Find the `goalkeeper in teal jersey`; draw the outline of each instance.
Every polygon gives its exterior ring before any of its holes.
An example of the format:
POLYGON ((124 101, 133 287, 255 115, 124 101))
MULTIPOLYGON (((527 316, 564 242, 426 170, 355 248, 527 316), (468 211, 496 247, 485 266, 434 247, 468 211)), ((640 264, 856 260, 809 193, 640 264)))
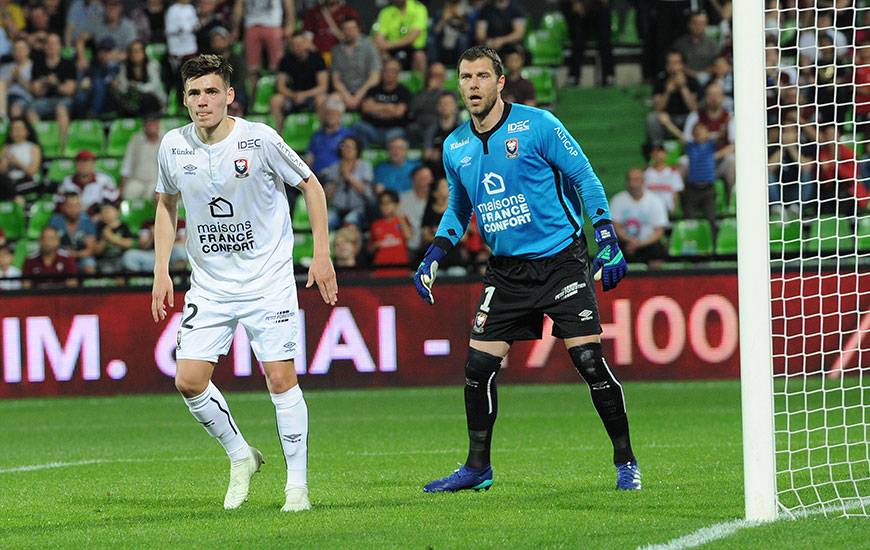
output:
POLYGON ((466 489, 489 489, 494 475, 490 460, 492 433, 497 414, 496 376, 502 360, 515 340, 541 339, 545 313, 553 320, 553 336, 563 339, 576 368, 589 387, 592 401, 613 444, 618 489, 631 490, 641 489, 640 471, 630 443, 628 422, 621 387, 603 357, 600 338, 601 330, 593 280, 600 277, 605 291, 614 288, 628 271, 610 217, 605 191, 578 143, 556 117, 542 109, 502 101, 501 94, 505 81, 502 63, 496 51, 479 45, 466 50, 459 59, 459 87, 472 119, 454 130, 443 144, 443 161, 450 189, 449 204, 433 241, 413 278, 419 295, 430 304, 434 303, 432 289, 439 263, 460 240, 474 212, 482 236, 494 252, 483 278, 484 286, 471 330, 470 348, 465 366, 465 403, 470 447, 465 464, 448 476, 425 485, 424 492, 451 492, 466 489), (591 219, 599 252, 590 264, 582 228, 584 212, 591 219))

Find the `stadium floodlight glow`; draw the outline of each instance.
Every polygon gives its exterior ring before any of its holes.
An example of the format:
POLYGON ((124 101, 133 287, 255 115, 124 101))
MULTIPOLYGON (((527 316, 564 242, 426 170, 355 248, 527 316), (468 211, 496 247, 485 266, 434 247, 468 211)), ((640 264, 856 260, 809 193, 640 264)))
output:
POLYGON ((866 2, 856 2, 850 18, 832 9, 830 3, 734 0, 734 84, 736 117, 738 264, 745 501, 746 519, 761 520, 819 514, 830 516, 870 516, 870 236, 870 218, 860 206, 862 185, 857 158, 869 145, 870 124, 860 124, 856 90, 857 74, 870 70, 870 49, 864 53, 870 9, 866 2))

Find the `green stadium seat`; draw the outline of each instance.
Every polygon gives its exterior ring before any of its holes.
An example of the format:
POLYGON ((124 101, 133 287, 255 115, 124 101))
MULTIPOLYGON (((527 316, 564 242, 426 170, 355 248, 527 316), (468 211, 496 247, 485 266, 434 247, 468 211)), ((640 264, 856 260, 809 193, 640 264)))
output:
POLYGON ((385 161, 389 158, 388 154, 386 150, 374 148, 370 148, 363 151, 361 158, 367 161, 374 167, 381 162, 385 161))
POLYGON ((716 194, 716 205, 718 216, 727 215, 728 206, 727 203, 728 200, 726 196, 724 180, 718 179, 714 181, 714 187, 716 194))
POLYGON ((342 117, 342 125, 349 127, 361 119, 360 114, 356 112, 346 112, 342 117))
POLYGON ((43 152, 43 156, 47 158, 58 157, 62 155, 60 130, 57 122, 53 120, 45 120, 37 122, 34 126, 34 131, 36 135, 43 152))
POLYGON ((554 72, 551 68, 545 67, 529 66, 522 69, 521 73, 523 77, 531 81, 535 88, 537 102, 540 104, 553 104, 556 100, 556 90, 554 72))
POLYGON ((310 265, 312 259, 314 254, 314 244, 313 235, 309 232, 301 232, 297 233, 294 233, 294 244, 293 255, 294 263, 302 265, 310 265))
POLYGON ((809 225, 805 247, 807 252, 826 254, 847 253, 855 248, 855 232, 852 228, 850 220, 832 217, 814 219, 809 225))
POLYGON ((26 233, 26 239, 34 241, 38 241, 43 228, 47 225, 55 210, 55 204, 53 200, 49 199, 45 199, 34 202, 31 206, 29 213, 29 220, 26 233))
POLYGON ((22 238, 15 243, 13 261, 13 265, 19 269, 22 269, 29 254, 29 250, 30 242, 22 238))
POLYGON ((447 68, 445 75, 445 80, 443 86, 444 89, 452 92, 458 96, 459 92, 459 86, 458 71, 455 69, 447 68))
POLYGON ((736 216, 737 211, 736 188, 731 190, 731 195, 730 193, 728 201, 727 214, 730 216, 736 216))
POLYGON ((96 160, 96 169, 107 174, 112 177, 115 182, 116 186, 120 187, 121 169, 122 162, 121 158, 103 157, 96 160))
POLYGON ((319 121, 316 115, 312 113, 295 113, 289 115, 285 118, 283 136, 284 140, 291 148, 300 153, 307 151, 310 140, 319 127, 319 121))
POLYGON ((307 206, 304 200, 296 200, 294 211, 292 215, 292 227, 295 232, 299 231, 304 232, 306 231, 311 232, 311 226, 307 206))
POLYGON ((173 129, 182 127, 189 123, 190 119, 186 117, 167 117, 160 120, 160 128, 161 132, 165 133, 173 129))
POLYGON ((865 252, 870 251, 870 216, 865 215, 858 218, 856 226, 856 234, 858 247, 859 251, 865 252))
POLYGON ((800 220, 793 220, 784 222, 779 220, 771 220, 769 224, 770 230, 770 250, 772 255, 777 256, 782 254, 791 255, 799 254, 801 250, 801 246, 802 226, 800 220))
POLYGON ((420 92, 424 87, 424 78, 418 71, 401 71, 399 75, 399 82, 402 84, 413 94, 420 92))
POLYGON ((736 218, 730 217, 719 221, 715 247, 715 253, 719 256, 731 256, 736 255, 738 250, 737 229, 737 222, 736 218))
POLYGON ((712 232, 709 222, 706 220, 691 219, 674 222, 669 245, 669 256, 674 257, 687 257, 708 256, 712 254, 714 250, 712 232))
POLYGON ((557 11, 552 11, 544 14, 541 20, 541 28, 550 31, 551 35, 557 40, 560 45, 564 45, 569 42, 569 36, 567 24, 563 14, 557 11))
POLYGON ((258 79, 256 87, 254 103, 252 109, 252 113, 268 113, 270 110, 270 99, 276 92, 276 77, 273 75, 264 75, 258 79))
POLYGON ((170 117, 175 117, 182 113, 184 107, 182 103, 178 98, 178 92, 177 87, 173 86, 168 90, 166 110, 165 108, 165 114, 170 117))
POLYGON ((276 125, 274 119, 271 115, 263 114, 254 114, 246 116, 246 119, 251 122, 255 122, 262 123, 274 129, 276 125))
POLYGON ((554 36, 550 30, 546 29, 539 29, 539 30, 528 32, 525 39, 525 45, 532 57, 532 64, 538 66, 560 66, 563 62, 563 54, 562 47, 558 36, 554 36))
POLYGON ((94 119, 71 120, 66 145, 63 154, 69 157, 75 157, 81 150, 89 150, 98 155, 104 151, 106 142, 102 122, 94 119))
POLYGON ((4 145, 7 138, 8 133, 9 123, 8 119, 0 118, 0 146, 4 145))
POLYGON ((665 140, 662 144, 666 152, 666 159, 665 161, 667 165, 672 167, 676 165, 679 159, 683 154, 683 148, 681 143, 677 140, 665 140))
POLYGON ((71 159, 60 158, 49 161, 47 164, 46 177, 50 182, 59 183, 63 181, 67 176, 75 173, 75 162, 71 159))
POLYGON ((160 43, 154 42, 146 45, 145 50, 146 56, 150 59, 156 60, 161 65, 167 54, 167 45, 164 43, 160 43))
POLYGON ((18 202, 12 201, 4 201, 0 203, 0 227, 9 241, 14 241, 20 239, 25 233, 26 228, 24 208, 18 202))
POLYGON ((121 157, 125 155, 127 144, 130 139, 135 133, 141 129, 142 123, 140 119, 126 118, 112 120, 109 129, 106 151, 106 155, 121 157))
POLYGON ((134 234, 138 232, 144 222, 154 219, 156 210, 155 204, 152 200, 146 199, 126 199, 121 202, 120 215, 121 220, 128 225, 130 229, 134 234))

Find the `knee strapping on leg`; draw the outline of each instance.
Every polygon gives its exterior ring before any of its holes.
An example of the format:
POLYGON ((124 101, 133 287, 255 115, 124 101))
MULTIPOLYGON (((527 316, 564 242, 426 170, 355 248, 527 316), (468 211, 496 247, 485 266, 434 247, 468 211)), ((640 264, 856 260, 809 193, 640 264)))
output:
POLYGON ((487 384, 491 384, 494 380, 495 375, 499 370, 502 359, 482 351, 470 347, 467 361, 465 365, 465 370, 466 386, 473 389, 486 389, 487 384))
POLYGON ((570 348, 569 353, 576 368, 589 387, 592 394, 595 405, 603 415, 610 417, 624 414, 624 407, 621 386, 605 363, 600 343, 590 343, 570 348))

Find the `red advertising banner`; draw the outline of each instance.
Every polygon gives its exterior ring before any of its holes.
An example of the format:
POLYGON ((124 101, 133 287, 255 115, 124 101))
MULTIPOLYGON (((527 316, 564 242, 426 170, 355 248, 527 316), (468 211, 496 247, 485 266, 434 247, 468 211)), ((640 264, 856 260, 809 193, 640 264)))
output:
MULTIPOLYGON (((0 398, 57 395, 85 395, 174 391, 176 334, 181 320, 182 291, 176 294, 176 307, 167 320, 155 325, 150 317, 150 292, 121 290, 108 292, 5 296, 0 301, 0 329, 2 336, 2 375, 0 398)), ((338 307, 325 306, 316 291, 299 288, 302 345, 295 362, 304 387, 368 387, 461 384, 470 328, 481 288, 479 283, 439 281, 434 307, 422 303, 409 281, 383 282, 364 286, 342 285, 338 307)), ((737 286, 734 274, 667 275, 634 275, 610 293, 599 293, 605 352, 611 367, 623 379, 725 378, 738 376, 737 286)), ((506 382, 555 382, 580 380, 562 343, 550 336, 548 319, 542 341, 515 343, 499 379, 506 382)), ((231 350, 219 361, 214 380, 229 390, 258 389, 265 385, 244 330, 239 326, 231 350)))

